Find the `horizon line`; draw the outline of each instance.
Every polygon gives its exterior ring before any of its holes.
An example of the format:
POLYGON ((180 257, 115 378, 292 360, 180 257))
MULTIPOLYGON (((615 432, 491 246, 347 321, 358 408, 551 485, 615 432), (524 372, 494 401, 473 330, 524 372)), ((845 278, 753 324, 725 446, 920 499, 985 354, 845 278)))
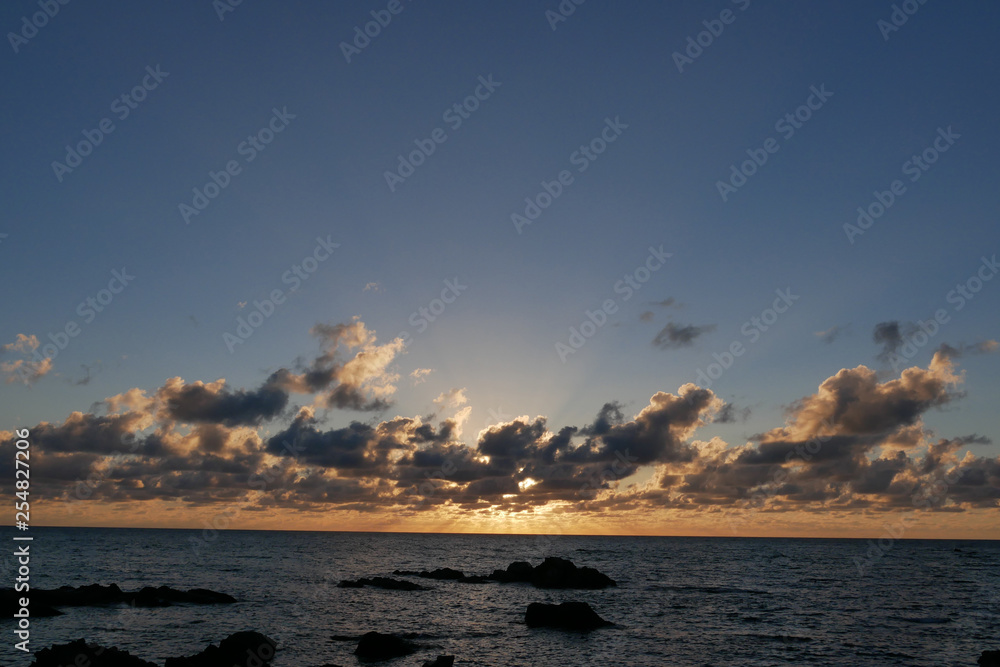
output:
MULTIPOLYGON (((796 536, 784 535, 766 536, 744 535, 674 535, 624 534, 514 533, 420 531, 366 530, 333 530, 265 528, 229 528, 225 529, 141 526, 88 526, 32 525, 31 529, 41 528, 46 529, 123 530, 146 530, 201 531, 210 529, 221 533, 225 532, 336 533, 363 534, 410 535, 526 537, 581 537, 674 539, 754 539, 763 540, 772 539, 795 540, 869 540, 880 538, 863 536, 855 537, 833 536, 796 536)), ((1000 538, 944 537, 898 537, 892 541, 953 541, 1000 542, 1000 538)), ((15 525, 2 525, 0 529, 15 529, 15 525)))

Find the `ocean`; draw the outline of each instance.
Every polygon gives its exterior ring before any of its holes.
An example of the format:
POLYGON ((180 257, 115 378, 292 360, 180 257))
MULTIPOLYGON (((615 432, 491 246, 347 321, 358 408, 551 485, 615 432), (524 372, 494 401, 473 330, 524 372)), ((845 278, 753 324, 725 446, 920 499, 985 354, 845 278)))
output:
MULTIPOLYGON (((882 549, 869 540, 648 537, 606 537, 224 531, 205 541, 202 531, 173 530, 32 528, 31 585, 41 588, 117 583, 124 590, 163 585, 185 589, 202 587, 236 596, 238 604, 157 608, 65 608, 64 616, 34 619, 31 637, 32 650, 79 638, 121 648, 160 665, 168 657, 193 654, 239 630, 257 630, 279 642, 274 666, 357 665, 354 642, 332 640, 331 636, 357 636, 369 631, 410 633, 423 648, 415 655, 380 664, 417 665, 440 654, 454 654, 457 666, 662 666, 895 665, 938 667, 974 665, 982 650, 1000 648, 1000 541, 883 540, 882 549), (409 592, 335 587, 340 580, 391 574, 394 569, 420 570, 447 567, 484 575, 519 559, 537 564, 546 556, 558 556, 609 574, 619 586, 601 590, 539 590, 525 584, 471 584, 413 578, 433 590, 409 592), (583 634, 526 627, 523 616, 529 602, 585 601, 614 626, 583 634)), ((13 624, 7 620, 0 665, 29 664, 25 654, 14 650, 13 624)), ((10 559, 2 561, 6 581, 14 582, 10 559)), ((0 530, 9 546, 15 530, 0 530)))

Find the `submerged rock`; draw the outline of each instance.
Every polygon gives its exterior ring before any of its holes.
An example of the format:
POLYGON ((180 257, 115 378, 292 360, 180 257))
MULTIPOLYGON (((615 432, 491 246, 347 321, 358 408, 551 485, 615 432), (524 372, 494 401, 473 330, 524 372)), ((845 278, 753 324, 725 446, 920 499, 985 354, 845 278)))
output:
POLYGON ((90 667, 157 667, 154 663, 145 661, 122 650, 113 647, 107 648, 94 644, 87 644, 83 638, 72 642, 61 645, 56 645, 36 652, 31 667, 59 667, 81 665, 86 665, 90 667))
POLYGON ((355 581, 349 580, 343 580, 337 584, 339 588, 359 588, 368 586, 390 590, 402 590, 406 591, 429 590, 428 588, 411 582, 384 577, 376 577, 372 578, 362 578, 355 581))
POLYGON ((380 661, 412 654, 418 649, 415 644, 395 635, 375 632, 368 632, 361 637, 354 653, 362 661, 380 661))
POLYGON ((461 571, 446 567, 437 569, 430 571, 394 570, 393 574, 399 576, 409 576, 433 579, 438 580, 449 580, 456 581, 460 583, 485 583, 489 581, 489 577, 478 575, 466 575, 461 571))
POLYGON ((276 642, 263 634, 250 631, 236 632, 220 642, 219 646, 211 645, 200 653, 190 657, 168 658, 165 663, 165 667, 221 667, 231 665, 253 665, 257 667, 268 667, 275 656, 276 642))
POLYGON ((602 619, 586 602, 566 602, 558 605, 539 603, 530 603, 526 611, 525 622, 530 627, 548 627, 579 631, 588 631, 614 624, 602 619))

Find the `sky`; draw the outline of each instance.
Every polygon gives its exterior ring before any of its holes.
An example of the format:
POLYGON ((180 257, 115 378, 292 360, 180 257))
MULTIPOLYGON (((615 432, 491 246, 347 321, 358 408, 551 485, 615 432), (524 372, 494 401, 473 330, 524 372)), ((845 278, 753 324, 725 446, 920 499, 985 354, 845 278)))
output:
POLYGON ((6 52, 0 59, 5 104, 0 227, 0 488, 13 494, 16 440, 30 441, 33 521, 40 525, 674 535, 878 536, 903 525, 906 537, 1000 537, 1000 431, 994 405, 1000 392, 997 165, 997 30, 1000 8, 987 3, 790 2, 616 3, 581 2, 157 3, 103 5, 18 0, 0 5, 6 52))

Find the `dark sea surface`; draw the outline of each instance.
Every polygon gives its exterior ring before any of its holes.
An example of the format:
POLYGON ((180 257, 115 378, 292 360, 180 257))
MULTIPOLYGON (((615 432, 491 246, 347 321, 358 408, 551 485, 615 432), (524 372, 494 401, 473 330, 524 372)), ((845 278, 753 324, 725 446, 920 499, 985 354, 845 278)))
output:
MULTIPOLYGON (((157 608, 65 608, 65 616, 34 620, 31 641, 33 650, 82 637, 162 664, 167 657, 193 654, 237 631, 253 628, 279 641, 275 666, 357 665, 354 642, 332 641, 331 635, 360 635, 368 631, 412 633, 425 648, 415 655, 379 665, 416 665, 439 654, 455 654, 459 665, 648 666, 915 665, 934 667, 975 665, 981 650, 1000 648, 1000 542, 903 540, 882 544, 888 548, 862 576, 857 564, 874 544, 868 540, 573 537, 228 531, 205 543, 202 531, 32 528, 32 585, 43 588, 116 583, 127 591, 144 586, 203 587, 234 595, 238 604, 157 608), (519 559, 537 564, 546 556, 559 556, 601 570, 619 582, 617 587, 596 591, 538 590, 526 584, 475 584, 413 579, 434 589, 414 592, 336 588, 341 579, 391 574, 394 569, 452 568, 483 575, 519 559), (527 628, 522 621, 529 602, 560 602, 582 599, 616 626, 584 634, 527 628)), ((0 664, 27 664, 26 655, 13 650, 12 621, 6 621, 0 664)), ((10 559, 3 561, 5 581, 14 581, 10 559)), ((7 545, 15 531, 2 529, 7 545)))

